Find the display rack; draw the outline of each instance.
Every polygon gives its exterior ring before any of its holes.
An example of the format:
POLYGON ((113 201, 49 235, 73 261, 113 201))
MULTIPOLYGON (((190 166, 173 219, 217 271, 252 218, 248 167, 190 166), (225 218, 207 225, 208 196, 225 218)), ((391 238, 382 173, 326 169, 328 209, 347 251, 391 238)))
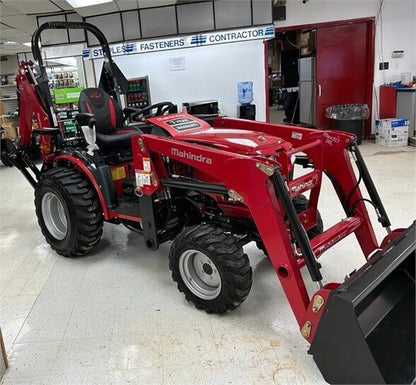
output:
POLYGON ((76 66, 61 66, 57 66, 49 67, 48 73, 50 90, 54 104, 54 109, 58 122, 59 127, 61 128, 63 133, 74 131, 74 118, 78 111, 78 106, 79 94, 82 89, 82 83, 76 66))
MULTIPOLYGON (((0 115, 9 114, 14 114, 17 110, 17 90, 16 85, 13 78, 12 82, 9 79, 9 83, 0 85, 0 115)), ((1 76, 5 79, 15 76, 12 74, 1 76)))
POLYGON ((127 107, 143 108, 148 106, 151 104, 149 83, 148 76, 140 77, 128 79, 129 85, 126 97, 127 99, 127 107))
POLYGON ((60 72, 52 71, 49 75, 49 82, 50 88, 58 89, 78 87, 80 85, 78 73, 76 70, 70 70, 66 71, 58 71, 60 72))
POLYGON ((0 125, 2 129, 2 138, 13 139, 17 138, 18 125, 19 121, 18 112, 18 107, 17 88, 15 83, 13 74, 9 74, 5 75, 2 75, 2 83, 0 86, 0 125))

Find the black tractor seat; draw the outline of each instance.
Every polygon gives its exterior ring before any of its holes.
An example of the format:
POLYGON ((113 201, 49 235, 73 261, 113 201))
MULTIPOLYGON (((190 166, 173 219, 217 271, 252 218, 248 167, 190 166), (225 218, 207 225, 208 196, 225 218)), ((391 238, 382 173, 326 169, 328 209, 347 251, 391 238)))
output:
POLYGON ((151 128, 147 123, 142 122, 138 122, 127 124, 128 117, 137 112, 135 109, 127 108, 123 111, 118 102, 100 88, 87 88, 81 91, 79 101, 79 112, 83 114, 93 114, 95 120, 96 136, 96 143, 101 150, 105 151, 127 149, 131 147, 131 137, 135 135, 150 132, 151 128))

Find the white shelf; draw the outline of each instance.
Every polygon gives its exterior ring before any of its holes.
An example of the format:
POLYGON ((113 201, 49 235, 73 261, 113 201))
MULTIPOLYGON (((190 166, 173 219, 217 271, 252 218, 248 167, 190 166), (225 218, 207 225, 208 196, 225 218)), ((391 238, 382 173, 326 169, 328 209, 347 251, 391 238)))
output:
POLYGON ((5 119, 4 118, 14 119, 18 119, 19 117, 18 115, 2 114, 4 115, 0 115, 0 119, 1 118, 5 119))

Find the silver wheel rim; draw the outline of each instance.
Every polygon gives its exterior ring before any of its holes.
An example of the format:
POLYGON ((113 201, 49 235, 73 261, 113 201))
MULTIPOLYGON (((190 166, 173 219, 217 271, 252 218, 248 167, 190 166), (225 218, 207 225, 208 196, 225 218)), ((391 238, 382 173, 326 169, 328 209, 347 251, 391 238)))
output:
POLYGON ((61 201, 57 195, 51 192, 47 192, 42 198, 41 207, 43 220, 46 227, 51 236, 58 240, 62 240, 65 238, 68 229, 67 218, 64 207, 61 201))
POLYGON ((206 300, 210 300, 214 299, 219 295, 222 286, 221 281, 221 277, 216 266, 208 256, 198 250, 189 249, 182 253, 179 259, 179 269, 183 281, 191 292, 200 298, 206 300))

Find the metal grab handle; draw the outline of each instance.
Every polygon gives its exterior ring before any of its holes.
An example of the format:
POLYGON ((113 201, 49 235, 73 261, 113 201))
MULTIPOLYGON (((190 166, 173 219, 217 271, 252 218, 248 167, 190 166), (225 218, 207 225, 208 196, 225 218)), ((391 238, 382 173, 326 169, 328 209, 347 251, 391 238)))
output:
POLYGON ((322 88, 320 84, 318 84, 318 97, 321 97, 322 93, 322 88))
POLYGON ((52 21, 50 22, 46 22, 40 26, 36 29, 32 36, 31 42, 31 46, 34 60, 38 63, 39 67, 43 67, 43 60, 40 51, 39 43, 40 37, 41 32, 47 29, 64 29, 68 30, 73 29, 82 29, 91 32, 97 39, 101 45, 103 50, 104 59, 107 60, 112 61, 110 49, 106 38, 102 32, 94 25, 89 23, 83 22, 68 22, 52 21))

